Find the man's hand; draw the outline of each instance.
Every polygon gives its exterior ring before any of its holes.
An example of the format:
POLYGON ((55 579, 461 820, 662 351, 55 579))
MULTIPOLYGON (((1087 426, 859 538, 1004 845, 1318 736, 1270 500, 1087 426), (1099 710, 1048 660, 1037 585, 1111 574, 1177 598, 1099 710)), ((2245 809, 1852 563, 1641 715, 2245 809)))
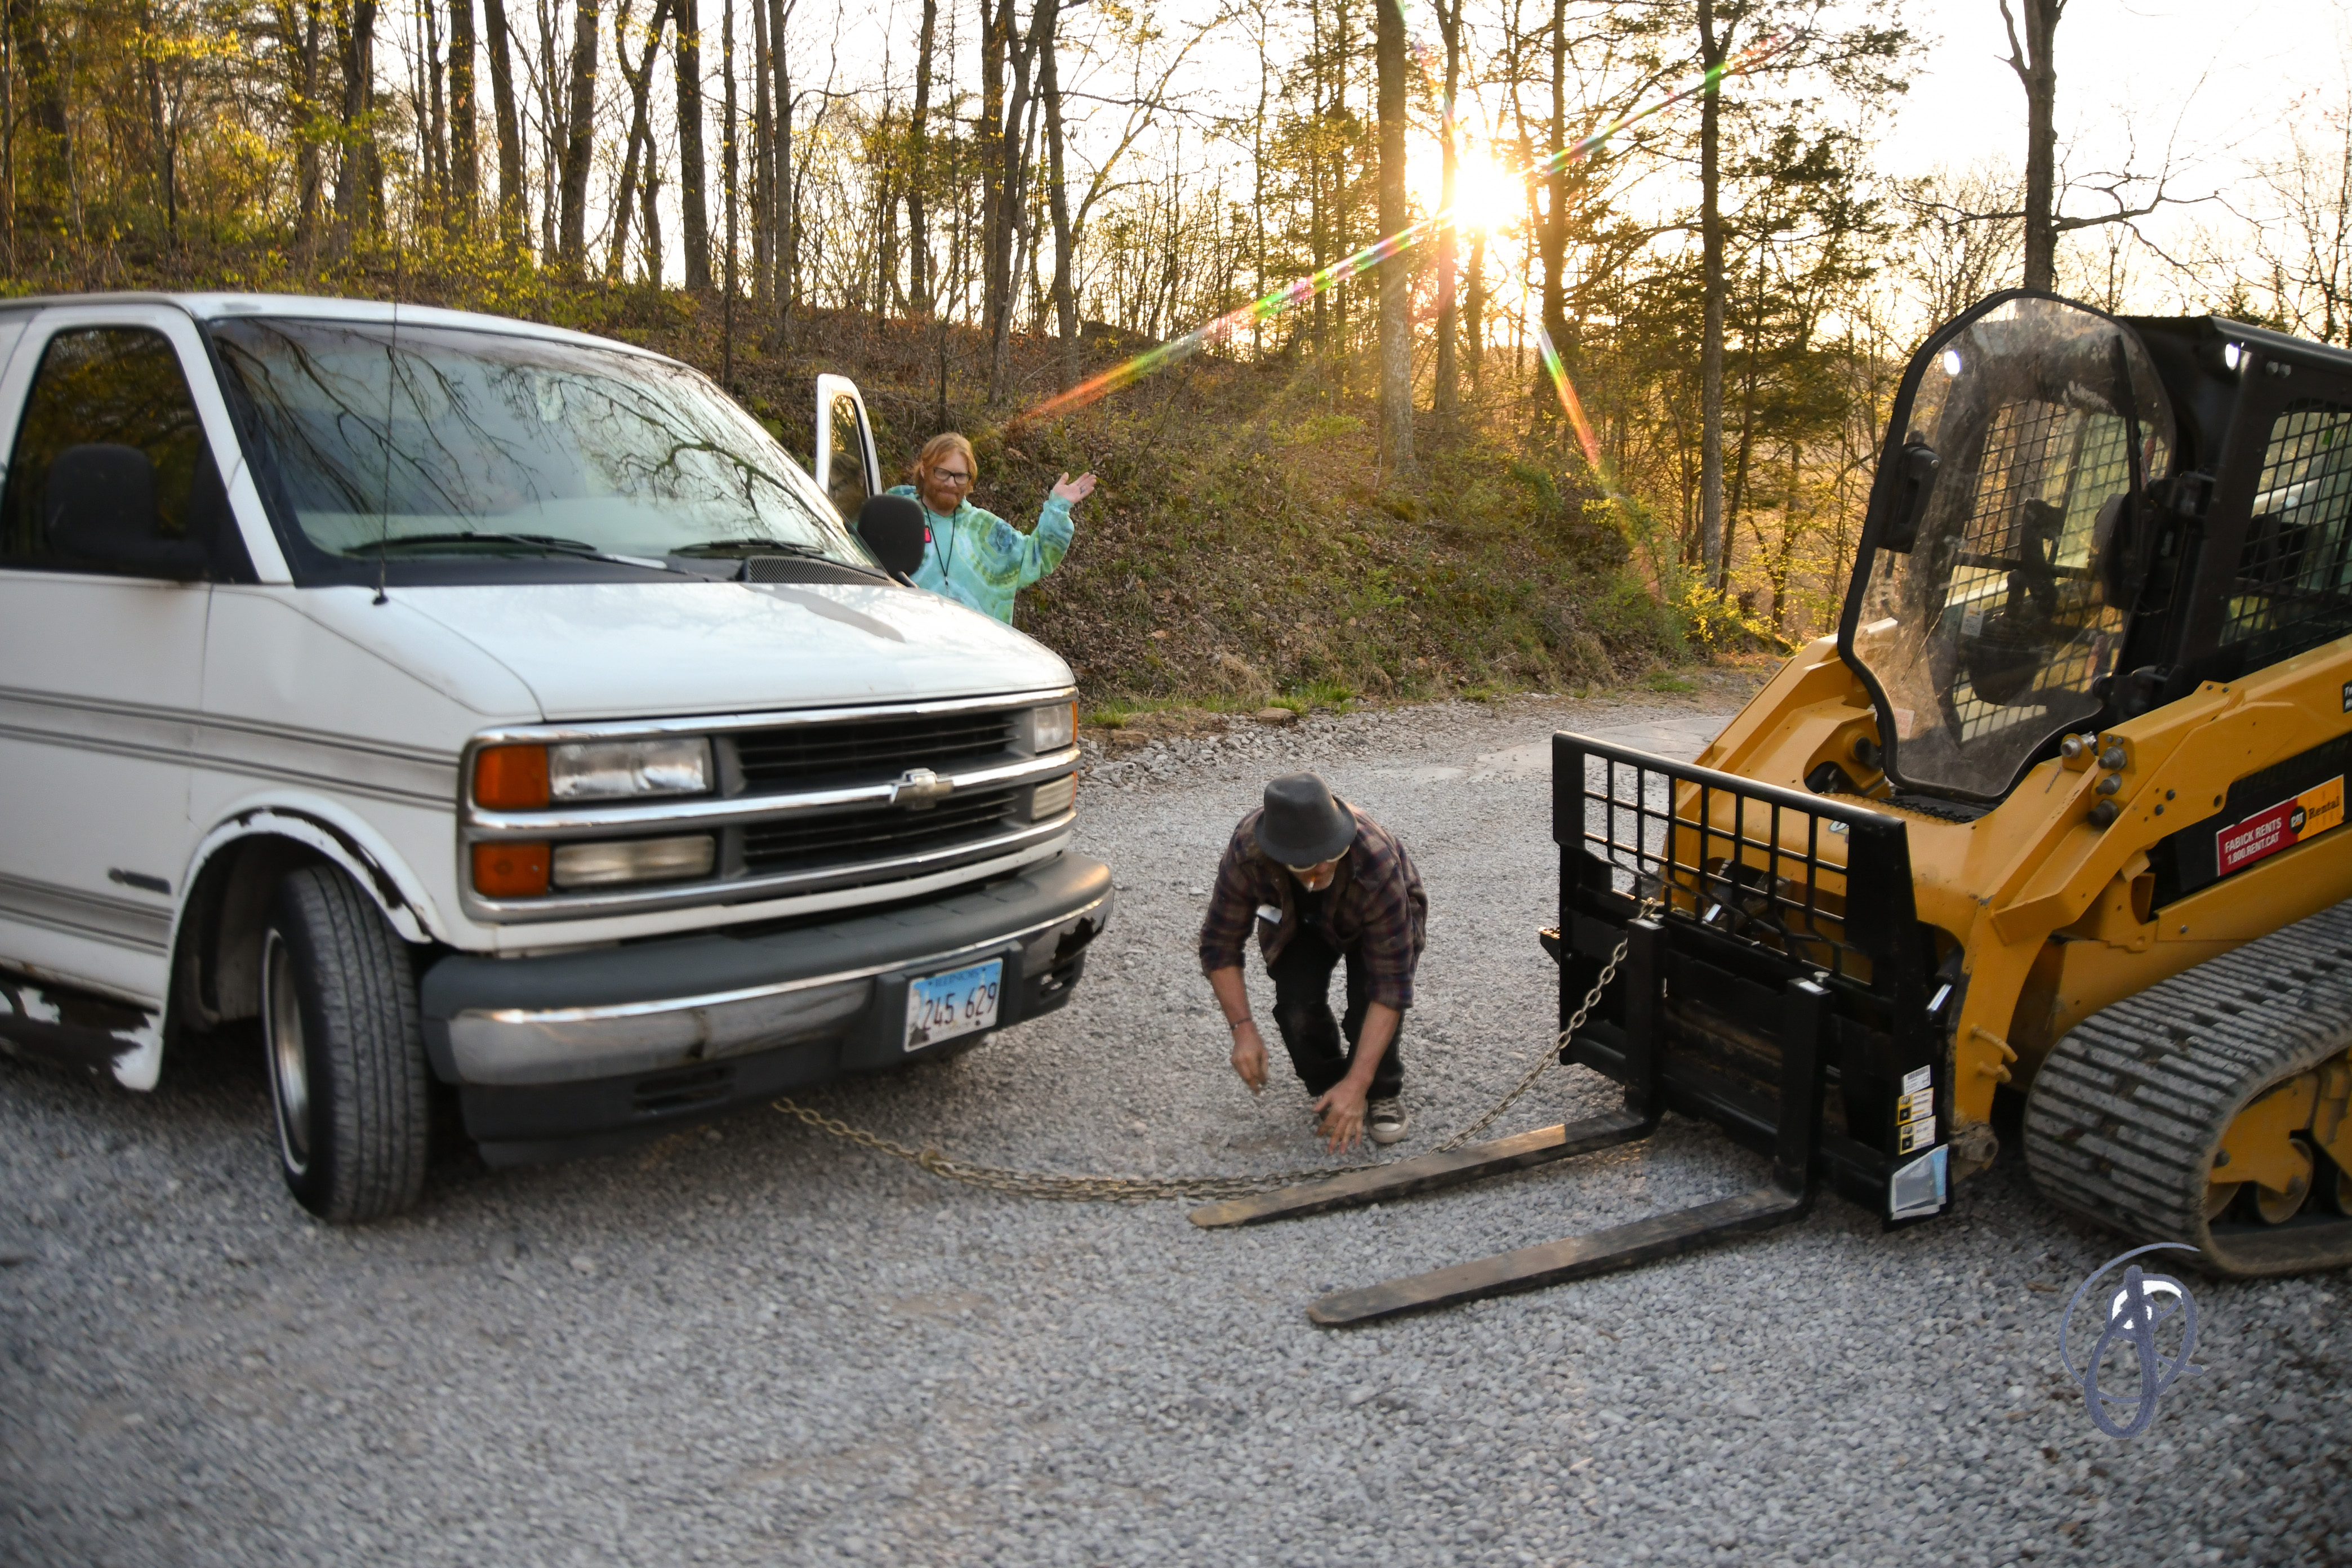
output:
POLYGON ((1090 471, 1082 475, 1074 482, 1066 471, 1061 474, 1059 480, 1049 492, 1053 498, 1074 503, 1083 500, 1095 489, 1097 482, 1096 476, 1090 471))
POLYGON ((1320 1131, 1328 1137, 1329 1149, 1336 1153, 1351 1150, 1361 1139, 1367 1106, 1367 1087, 1349 1079, 1344 1079, 1315 1100, 1314 1108, 1318 1114, 1320 1131))
POLYGON ((1234 1043, 1231 1058, 1235 1071, 1255 1094, 1263 1090, 1267 1079, 1267 1058, 1265 1045, 1253 1021, 1245 1019, 1234 1027, 1234 1043))

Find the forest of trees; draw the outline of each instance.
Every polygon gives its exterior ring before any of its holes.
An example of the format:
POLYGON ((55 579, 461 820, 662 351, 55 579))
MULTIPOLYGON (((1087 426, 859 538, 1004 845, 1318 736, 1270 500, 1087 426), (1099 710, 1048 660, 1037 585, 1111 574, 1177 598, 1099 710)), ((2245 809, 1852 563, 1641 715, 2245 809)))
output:
POLYGON ((2030 130, 2014 160, 1890 179, 1873 153, 1922 48, 1893 8, 1801 0, 1221 0, 1140 8, 1118 0, 898 0, 880 9, 813 0, 0 0, 0 181, 8 292, 172 285, 387 294, 593 324, 614 317, 578 304, 683 293, 723 329, 723 365, 847 316, 935 344, 940 396, 1010 417, 1123 352, 1171 338, 1459 201, 1461 220, 1395 257, 1209 345, 1213 355, 1289 365, 1331 401, 1377 411, 1378 465, 1398 476, 1471 426, 1617 504, 1661 589, 1738 605, 1754 626, 1796 637, 1824 624, 1851 551, 1886 397, 1907 348, 1932 321, 1992 288, 2029 282, 2118 309, 2215 310, 2352 342, 2352 100, 2344 90, 2281 106, 2283 151, 2227 190, 2188 190, 2166 165, 2084 173, 2056 135, 2071 35, 2061 0, 1995 0, 2030 130), (1533 180, 1511 176, 1712 69, 1724 81, 1533 180))

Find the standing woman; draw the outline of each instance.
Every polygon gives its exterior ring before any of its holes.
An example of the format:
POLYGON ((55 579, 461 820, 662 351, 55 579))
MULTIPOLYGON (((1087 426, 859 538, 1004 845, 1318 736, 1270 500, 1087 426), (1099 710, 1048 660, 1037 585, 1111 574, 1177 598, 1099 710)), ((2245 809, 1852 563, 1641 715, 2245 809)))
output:
POLYGON ((1066 472, 1051 489, 1034 530, 1025 534, 968 499, 976 479, 976 461, 969 440, 951 431, 934 437, 922 447, 913 466, 914 484, 895 487, 889 493, 917 498, 925 510, 929 536, 920 564, 911 575, 915 584, 1011 623, 1016 592, 1040 579, 1060 563, 1074 538, 1071 507, 1093 492, 1097 480, 1090 471, 1073 481, 1066 472))

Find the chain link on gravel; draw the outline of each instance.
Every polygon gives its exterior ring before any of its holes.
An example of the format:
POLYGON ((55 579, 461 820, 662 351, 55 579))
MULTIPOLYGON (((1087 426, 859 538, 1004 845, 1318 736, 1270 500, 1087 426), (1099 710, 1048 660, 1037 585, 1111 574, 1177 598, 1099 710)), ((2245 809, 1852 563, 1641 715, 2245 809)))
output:
MULTIPOLYGON (((773 1101, 773 1108, 835 1138, 908 1162, 938 1177, 978 1188, 1021 1196, 1064 1201, 1131 1204, 1168 1199, 1223 1199, 1375 1169, 1398 1162, 1378 1162, 1257 1174, 1157 1177, 1069 1174, 984 1165, 954 1159, 936 1148, 919 1149, 849 1124, 785 1097, 773 1101)), ((1433 1147, 1433 1154, 1454 1151, 1484 1131, 1537 1083, 1585 1022, 1628 952, 1629 938, 1620 942, 1568 1024, 1534 1060, 1518 1083, 1481 1117, 1433 1147)), ((1655 900, 1644 900, 1635 919, 1647 919, 1659 907, 1655 900)))

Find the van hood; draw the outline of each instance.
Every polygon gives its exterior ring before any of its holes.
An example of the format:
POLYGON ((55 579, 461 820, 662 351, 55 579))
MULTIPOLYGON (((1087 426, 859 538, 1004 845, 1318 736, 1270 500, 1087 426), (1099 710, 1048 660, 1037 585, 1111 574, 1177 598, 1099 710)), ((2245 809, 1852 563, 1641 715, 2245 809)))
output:
POLYGON ((927 591, 887 585, 677 582, 406 587, 394 596, 504 665, 527 685, 547 721, 614 720, 983 696, 1069 686, 1074 679, 1065 660, 1011 626, 927 591))

